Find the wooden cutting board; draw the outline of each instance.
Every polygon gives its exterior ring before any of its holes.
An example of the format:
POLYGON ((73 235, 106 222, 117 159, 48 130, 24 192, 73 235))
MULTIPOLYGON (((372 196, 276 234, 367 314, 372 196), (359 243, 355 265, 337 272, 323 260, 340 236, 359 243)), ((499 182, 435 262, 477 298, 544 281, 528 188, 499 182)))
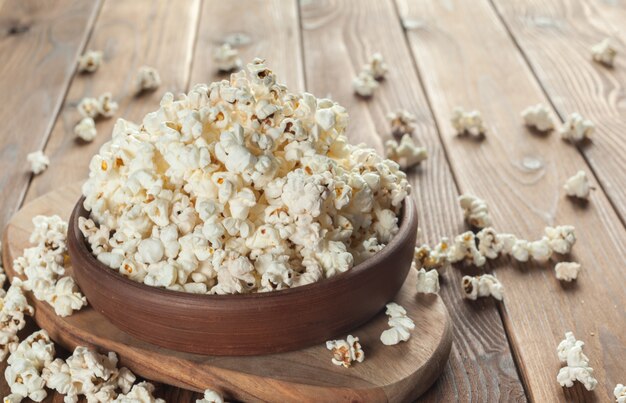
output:
MULTIPOLYGON (((30 294, 29 299, 36 310, 35 320, 40 327, 48 331, 53 340, 71 351, 77 346, 91 346, 103 351, 115 351, 120 357, 121 364, 147 379, 198 391, 211 388, 224 394, 226 398, 244 401, 272 401, 291 402, 316 401, 377 402, 414 400, 432 385, 441 372, 449 356, 452 340, 452 325, 446 309, 440 298, 434 295, 417 295, 415 291, 416 272, 411 272, 395 301, 404 307, 417 325, 409 341, 395 346, 384 346, 379 339, 381 332, 387 328, 387 317, 383 312, 365 325, 350 333, 360 338, 365 354, 365 361, 348 368, 334 366, 331 362, 331 353, 322 345, 288 353, 249 357, 217 357, 175 352, 136 339, 119 330, 100 314, 89 306, 67 318, 59 318, 47 303, 35 300, 30 294)), ((47 194, 24 206, 12 219, 7 226, 4 236, 3 258, 8 277, 13 279, 12 260, 22 254, 23 249, 30 246, 28 238, 32 228, 32 217, 39 214, 48 215, 56 214, 67 220, 80 194, 80 184, 73 184, 47 194)), ((71 265, 65 269, 71 274, 71 265)), ((280 317, 275 324, 280 327, 280 317)))

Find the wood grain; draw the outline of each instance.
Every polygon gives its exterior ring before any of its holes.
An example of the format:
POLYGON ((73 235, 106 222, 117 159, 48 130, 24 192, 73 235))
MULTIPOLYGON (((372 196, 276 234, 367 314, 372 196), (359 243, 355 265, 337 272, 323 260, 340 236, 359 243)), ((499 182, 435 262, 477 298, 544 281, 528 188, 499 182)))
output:
POLYGON ((425 86, 460 188, 485 198, 490 205, 496 229, 530 239, 539 239, 546 225, 571 224, 577 228, 578 241, 571 256, 565 259, 581 262, 583 270, 576 284, 562 285, 554 276, 553 265, 519 264, 503 259, 492 266, 506 288, 502 313, 530 401, 610 401, 611 390, 626 371, 626 295, 623 291, 625 276, 623 265, 626 260, 626 232, 603 190, 594 191, 587 206, 574 203, 563 195, 562 186, 565 180, 579 169, 590 170, 576 149, 565 144, 555 134, 535 135, 523 126, 518 113, 526 106, 547 101, 533 75, 490 4, 486 1, 474 2, 420 3, 398 0, 400 14, 411 28, 407 34, 425 86), (554 349, 568 329, 585 342, 585 351, 600 383, 593 393, 585 392, 581 385, 563 390, 555 380, 560 365, 554 349), (452 109, 458 105, 481 111, 489 131, 485 141, 479 142, 456 136, 449 120, 452 109))
MULTIPOLYGON (((465 230, 456 200, 458 193, 428 105, 422 90, 393 4, 388 1, 302 1, 301 9, 307 89, 318 96, 330 96, 348 109, 350 116, 349 136, 352 142, 364 142, 382 152, 384 141, 391 137, 385 114, 403 107, 417 116, 418 125, 414 138, 428 149, 429 158, 421 167, 409 172, 413 188, 413 196, 418 206, 422 237, 421 242, 436 243, 443 236, 453 236, 465 230), (363 100, 352 93, 351 80, 370 56, 378 50, 382 53, 390 68, 389 74, 371 100, 363 100)), ((440 380, 422 397, 426 401, 458 401, 468 398, 478 401, 524 401, 524 393, 517 375, 501 320, 493 301, 485 300, 471 305, 462 300, 459 284, 462 274, 455 270, 449 270, 443 275, 441 296, 450 309, 455 329, 452 356, 440 380)))
MULTIPOLYGON (((384 346, 379 339, 381 332, 388 327, 386 315, 382 312, 365 325, 349 332, 360 338, 367 360, 348 369, 332 365, 329 352, 323 343, 301 350, 287 353, 249 357, 219 357, 176 352, 140 341, 118 329, 95 309, 89 306, 66 318, 56 316, 51 306, 28 295, 30 303, 36 308, 35 319, 38 325, 47 330, 53 339, 70 350, 79 345, 95 346, 105 351, 114 351, 119 355, 122 365, 147 378, 199 391, 211 387, 225 394, 227 398, 248 401, 276 401, 289 402, 312 401, 366 401, 371 402, 406 401, 414 399, 426 390, 440 373, 449 354, 452 341, 452 326, 444 305, 438 296, 416 296, 416 273, 413 269, 395 300, 403 306, 416 325, 413 338, 396 346, 384 346)), ((58 189, 24 206, 11 220, 4 237, 4 262, 9 263, 29 244, 28 239, 32 229, 32 216, 39 214, 57 214, 68 220, 75 199, 80 194, 80 183, 58 189)), ((76 275, 70 264, 65 270, 71 275, 76 275)), ((15 274, 7 264, 7 274, 12 278, 15 274)), ((285 325, 279 321, 276 326, 285 325)))
MULTIPOLYGON (((623 221, 626 222, 626 177, 623 173, 626 169, 626 135, 626 104, 623 99, 626 86, 626 36, 618 34, 597 12, 588 2, 576 0, 535 0, 523 2, 497 0, 493 3, 515 39, 560 117, 564 120, 570 113, 578 112, 595 123, 597 127, 592 143, 579 148, 596 174, 599 181, 623 221), (592 62, 590 48, 606 37, 613 37, 612 42, 618 52, 615 68, 611 68, 592 62)), ((622 19, 621 28, 625 27, 626 21, 622 19)), ((619 13, 612 17, 619 21, 619 13)))
MULTIPOLYGON (((602 29, 607 30, 610 35, 615 37, 622 41, 622 43, 626 43, 626 32, 625 28, 626 20, 626 2, 623 0, 592 0, 588 2, 583 2, 583 6, 587 5, 592 8, 593 13, 597 12, 608 26, 605 25, 602 29)), ((601 21, 598 21, 603 25, 605 24, 601 21)))
POLYGON ((2 127, 0 131, 0 188, 3 194, 0 203, 0 229, 20 206, 31 177, 30 167, 26 159, 28 153, 43 149, 55 120, 75 68, 76 56, 81 53, 100 6, 100 1, 62 0, 53 2, 24 0, 8 0, 0 4, 0 83, 2 105, 0 116, 2 127))

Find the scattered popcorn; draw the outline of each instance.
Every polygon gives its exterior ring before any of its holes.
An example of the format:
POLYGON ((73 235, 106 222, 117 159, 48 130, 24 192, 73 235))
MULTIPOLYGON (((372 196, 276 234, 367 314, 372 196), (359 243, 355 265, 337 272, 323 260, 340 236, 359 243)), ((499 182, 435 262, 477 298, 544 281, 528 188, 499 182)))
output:
POLYGON ((385 149, 386 157, 396 162, 400 165, 401 169, 405 170, 419 164, 423 161, 427 159, 428 155, 427 150, 422 147, 418 147, 414 142, 409 134, 405 134, 399 143, 392 139, 388 140, 385 144, 385 149))
POLYGON ((327 349, 332 351, 333 355, 332 362, 334 365, 341 366, 348 368, 352 365, 352 361, 361 362, 364 360, 364 353, 359 342, 359 338, 348 335, 346 340, 342 340, 327 341, 326 344, 327 349))
POLYGON ((576 340, 572 332, 566 332, 564 341, 561 341, 557 348, 557 353, 560 361, 567 364, 565 367, 561 368, 557 376, 557 380, 561 386, 568 387, 572 387, 574 381, 578 381, 582 383, 589 392, 597 386, 597 381, 593 376, 593 370, 589 365, 589 360, 586 355, 582 352, 582 347, 584 346, 584 342, 576 340))
POLYGON ((225 294, 273 291, 308 284, 345 271, 381 250, 398 231, 398 214, 411 186, 396 162, 382 158, 372 149, 348 144, 344 134, 348 121, 347 110, 330 100, 316 98, 310 94, 293 94, 280 84, 261 59, 256 59, 246 70, 232 74, 230 80, 199 86, 175 100, 173 94, 164 95, 159 110, 145 116, 140 126, 120 119, 115 126, 112 140, 102 146, 90 163, 90 178, 82 188, 89 217, 78 221, 80 229, 98 260, 129 278, 148 285, 195 293, 225 294))
POLYGON ((0 295, 0 361, 4 361, 8 354, 16 349, 19 343, 17 333, 25 327, 25 315, 32 316, 34 313, 34 308, 28 304, 27 300, 23 293, 23 283, 16 277, 7 291, 1 290, 0 295))
POLYGON ((387 117, 391 126, 391 132, 393 136, 401 138, 406 134, 412 134, 415 129, 417 120, 415 116, 409 112, 405 110, 397 110, 399 111, 387 113, 387 117))
POLYGON ((613 392, 616 399, 616 403, 626 403, 626 386, 622 384, 617 384, 613 392))
POLYGON ((165 400, 159 398, 155 398, 153 395, 155 389, 154 385, 148 382, 144 381, 137 384, 132 387, 131 391, 126 394, 122 395, 118 395, 111 403, 165 403, 165 400))
POLYGON ((559 254, 566 254, 570 253, 572 246, 576 243, 575 228, 570 225, 562 225, 564 226, 550 227, 545 227, 545 233, 549 247, 553 251, 559 254))
POLYGON ((375 78, 369 73, 365 71, 361 71, 358 76, 353 79, 353 88, 356 94, 363 97, 371 97, 379 85, 375 78))
POLYGON ((32 173, 36 175, 41 173, 46 170, 50 163, 50 161, 48 157, 44 155, 43 151, 37 151, 31 153, 27 155, 27 160, 30 164, 32 173))
POLYGON ((424 268, 418 270, 417 285, 417 292, 419 293, 434 294, 438 293, 440 289, 439 280, 439 275, 437 270, 431 270, 427 272, 424 268))
POLYGON ((581 269, 581 264, 574 262, 560 262, 556 264, 555 269, 557 279, 568 282, 571 282, 572 280, 576 280, 579 273, 581 269))
POLYGON ((444 237, 432 250, 428 245, 424 245, 415 248, 414 257, 412 264, 412 268, 419 270, 423 268, 428 269, 435 269, 439 270, 449 265, 448 255, 450 246, 448 238, 444 237))
POLYGON ((460 206, 464 211, 465 220, 473 227, 478 228, 484 228, 490 226, 492 222, 490 217, 487 203, 483 200, 475 196, 464 194, 458 198, 460 206))
POLYGON ((580 170, 573 176, 569 178, 566 182, 564 186, 565 191, 568 196, 577 197, 583 199, 588 199, 590 193, 590 189, 589 181, 585 172, 585 171, 580 170))
POLYGON ((155 68, 147 66, 141 66, 138 71, 135 82, 136 82, 137 93, 144 91, 152 91, 157 89, 161 85, 161 81, 160 76, 158 72, 155 68))
POLYGON ((495 230, 491 227, 484 228, 475 235, 478 241, 478 249, 479 253, 489 259, 496 259, 505 247, 505 243, 503 238, 497 234, 495 230))
POLYGON ((78 111, 83 117, 95 119, 99 114, 99 103, 98 99, 90 97, 84 97, 79 103, 77 107, 78 111))
POLYGON ((200 399, 196 400, 196 403, 224 403, 223 397, 217 392, 210 389, 205 389, 203 399, 200 399))
POLYGON ((478 267, 483 266, 486 262, 486 258, 479 251, 476 245, 475 236, 470 230, 466 232, 456 236, 453 243, 450 248, 448 255, 449 262, 454 263, 464 261, 469 264, 472 264, 478 267))
POLYGON ((239 53, 236 49, 232 48, 229 43, 224 43, 224 44, 216 48, 213 54, 213 61, 217 67, 218 71, 223 72, 229 72, 240 69, 242 65, 241 59, 239 57, 239 53))
POLYGON ((364 65, 362 71, 367 73, 376 80, 383 80, 387 74, 388 70, 388 67, 381 54, 377 52, 373 54, 367 64, 364 65))
POLYGON ((550 242, 548 238, 544 237, 539 240, 530 242, 528 244, 528 251, 531 258, 536 261, 540 263, 544 263, 548 261, 552 254, 553 250, 550 242))
POLYGON ((12 397, 13 401, 20 401, 20 396, 22 399, 27 397, 36 402, 42 401, 47 395, 45 388, 45 381, 42 377, 42 371, 44 367, 52 362, 55 352, 54 346, 45 330, 41 330, 32 334, 23 341, 16 347, 7 361, 8 365, 5 371, 5 378, 10 388, 12 394, 17 395, 12 397))
POLYGON ((118 108, 118 103, 112 100, 112 93, 104 93, 99 97, 98 102, 98 113, 102 116, 108 118, 113 116, 117 112, 118 108))
POLYGON ((94 140, 97 134, 94 119, 90 117, 84 117, 74 128, 74 132, 76 136, 87 142, 90 142, 94 140))
POLYGON ((613 66, 615 57, 617 53, 616 49, 612 46, 609 38, 606 38, 591 48, 592 56, 593 60, 599 63, 603 64, 607 66, 613 66))
POLYGON ((87 305, 87 300, 80 292, 77 285, 72 277, 67 276, 59 279, 54 288, 47 297, 46 300, 50 305, 52 305, 57 315, 63 317, 69 316, 76 310, 80 310, 82 307, 87 305))
POLYGON ((522 112, 522 117, 524 121, 527 126, 534 127, 538 130, 543 132, 551 130, 554 128, 554 123, 553 123, 549 109, 543 104, 536 104, 538 105, 530 106, 522 112))
POLYGON ((475 300, 479 297, 486 297, 491 296, 498 300, 502 300, 503 296, 504 288, 497 278, 490 274, 483 274, 485 275, 473 276, 464 276, 462 280, 462 284, 465 298, 475 300))
POLYGON ((585 119, 578 113, 572 113, 560 129, 560 133, 562 138, 571 142, 578 142, 591 137, 595 129, 595 125, 592 121, 585 119))
POLYGON ((78 71, 92 73, 96 71, 100 66, 102 62, 103 57, 103 53, 100 51, 89 50, 79 57, 78 62, 78 71))
POLYGON ((390 328, 382 332, 380 339, 384 345, 395 345, 402 341, 407 341, 410 337, 410 333, 415 327, 414 322, 408 317, 405 309, 401 306, 393 302, 386 305, 386 313, 389 317, 388 324, 390 328))
POLYGON ((470 134, 474 136, 483 136, 486 132, 486 128, 484 125, 480 112, 476 111, 466 112, 460 107, 456 107, 453 112, 451 122, 458 135, 466 134, 470 134))

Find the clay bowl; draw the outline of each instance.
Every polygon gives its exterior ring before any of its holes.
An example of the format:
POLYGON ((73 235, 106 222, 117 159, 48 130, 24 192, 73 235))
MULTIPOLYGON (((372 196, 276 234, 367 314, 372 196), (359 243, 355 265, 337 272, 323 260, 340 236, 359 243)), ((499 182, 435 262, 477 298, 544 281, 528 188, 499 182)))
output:
POLYGON ((159 346, 179 351, 210 355, 260 355, 300 349, 346 335, 352 330, 369 320, 394 298, 408 275, 413 255, 417 229, 417 211, 413 201, 407 197, 402 210, 400 230, 390 243, 377 254, 348 271, 313 284, 275 292, 224 296, 191 294, 152 287, 130 280, 98 261, 92 254, 78 226, 78 216, 88 217, 81 198, 73 210, 68 231, 68 245, 75 278, 91 306, 128 334, 159 346))

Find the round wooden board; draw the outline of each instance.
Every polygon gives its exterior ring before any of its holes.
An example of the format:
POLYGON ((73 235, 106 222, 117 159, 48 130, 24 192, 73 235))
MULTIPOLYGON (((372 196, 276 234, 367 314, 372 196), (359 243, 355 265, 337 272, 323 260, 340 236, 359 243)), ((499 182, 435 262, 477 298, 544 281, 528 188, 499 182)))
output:
MULTIPOLYGON (((53 340, 71 351, 77 346, 88 346, 117 353, 122 364, 147 379, 198 391, 211 388, 222 392, 226 398, 244 401, 334 401, 361 401, 376 402, 413 400, 429 388, 441 372, 449 356, 452 340, 452 326, 446 308, 437 295, 416 295, 415 288, 416 274, 412 271, 395 300, 406 309, 416 326, 409 341, 395 346, 384 346, 379 339, 381 332, 387 328, 387 317, 383 312, 365 325, 350 333, 360 338, 365 354, 365 361, 348 368, 334 366, 331 362, 331 355, 324 345, 314 346, 303 350, 273 355, 246 357, 217 357, 183 353, 161 348, 131 337, 114 326, 98 312, 89 306, 67 318, 57 317, 50 306, 29 296, 29 300, 36 310, 35 320, 40 327, 48 331, 53 340)), ((29 245, 28 238, 32 228, 32 217, 39 214, 48 215, 56 214, 67 220, 75 203, 80 195, 80 184, 74 184, 45 195, 24 206, 12 219, 7 226, 4 236, 3 258, 9 279, 14 276, 11 262, 29 245)), ((67 273, 72 274, 72 267, 66 267, 67 273)), ((275 324, 280 327, 280 317, 275 324)))

